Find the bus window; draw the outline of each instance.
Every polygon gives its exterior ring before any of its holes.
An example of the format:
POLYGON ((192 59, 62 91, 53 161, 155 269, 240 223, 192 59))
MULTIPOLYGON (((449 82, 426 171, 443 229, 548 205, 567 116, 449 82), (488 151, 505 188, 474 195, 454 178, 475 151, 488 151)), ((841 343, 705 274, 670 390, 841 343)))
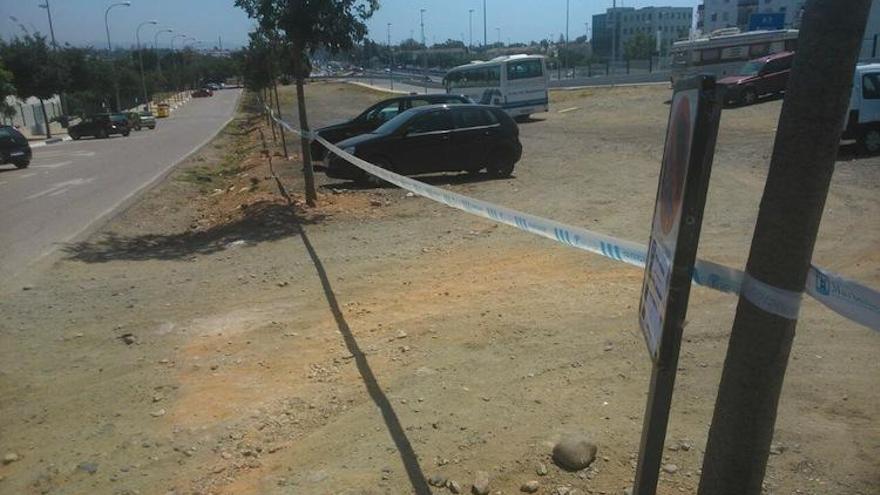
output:
POLYGON ((515 61, 507 63, 507 79, 511 80, 533 78, 542 77, 543 75, 542 64, 540 60, 525 60, 521 61, 515 61))
POLYGON ((880 73, 868 73, 863 76, 862 86, 863 88, 863 99, 880 99, 880 73))
POLYGON ((705 63, 710 62, 714 62, 720 59, 720 49, 706 49, 701 52, 701 62, 705 63))

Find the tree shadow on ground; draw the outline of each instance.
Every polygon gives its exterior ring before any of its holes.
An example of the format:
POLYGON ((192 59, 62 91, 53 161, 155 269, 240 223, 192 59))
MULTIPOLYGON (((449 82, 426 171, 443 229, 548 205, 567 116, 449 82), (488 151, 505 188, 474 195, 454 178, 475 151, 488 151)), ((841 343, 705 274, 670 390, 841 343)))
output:
MULTIPOLYGON (((414 493, 418 495, 431 495, 431 491, 419 462, 418 458, 390 401, 382 389, 367 359, 344 316, 322 261, 308 235, 302 227, 303 222, 293 222, 294 229, 299 236, 313 263, 330 310, 347 349, 354 358, 355 363, 370 397, 380 411, 389 433, 400 456, 414 493)), ((287 207, 292 213, 296 211, 294 202, 272 168, 273 174, 280 191, 288 203, 287 207)))
MULTIPOLYGON (((109 233, 94 241, 85 241, 68 245, 63 248, 69 259, 93 263, 107 262, 117 260, 172 260, 215 253, 244 244, 251 244, 276 240, 297 235, 300 231, 297 223, 302 222, 288 205, 266 201, 261 201, 248 206, 244 210, 241 217, 233 221, 219 224, 204 230, 190 230, 169 234, 148 234, 133 236, 121 236, 114 233, 109 233)), ((321 216, 309 219, 309 222, 321 221, 321 216)))

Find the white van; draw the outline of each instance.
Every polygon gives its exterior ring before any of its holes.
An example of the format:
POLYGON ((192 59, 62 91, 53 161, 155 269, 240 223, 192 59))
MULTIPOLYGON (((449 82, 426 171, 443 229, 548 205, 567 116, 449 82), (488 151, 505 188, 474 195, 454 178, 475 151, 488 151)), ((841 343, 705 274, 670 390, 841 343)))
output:
POLYGON ((853 81, 853 85, 846 125, 843 135, 843 139, 855 139, 865 151, 873 154, 880 152, 880 62, 857 66, 853 81))

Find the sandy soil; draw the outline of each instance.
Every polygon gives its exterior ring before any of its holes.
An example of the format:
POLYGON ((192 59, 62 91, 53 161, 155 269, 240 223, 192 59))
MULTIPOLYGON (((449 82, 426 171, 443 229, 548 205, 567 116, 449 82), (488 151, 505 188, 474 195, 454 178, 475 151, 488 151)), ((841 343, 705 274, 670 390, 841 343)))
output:
MULTIPOLYGON (((67 247, 63 258, 47 261, 24 287, 19 281, 4 281, 0 312, 0 455, 15 454, 18 459, 0 466, 0 493, 351 494, 450 493, 425 482, 436 475, 456 481, 468 492, 476 471, 488 471, 493 493, 516 494, 524 481, 539 480, 541 494, 572 486, 582 493, 619 494, 631 484, 651 363, 635 320, 642 272, 440 206, 397 189, 363 189, 320 176, 320 207, 303 209, 298 154, 284 161, 262 119, 249 117, 247 103, 238 120, 162 184, 88 240, 67 247), (570 432, 586 432, 599 446, 597 462, 581 473, 562 472, 548 459, 553 442, 570 432), (272 147, 274 167, 293 196, 292 208, 279 194, 260 150, 260 127, 272 147)), ((668 88, 652 86, 555 93, 551 112, 521 126, 524 155, 512 179, 488 181, 448 175, 425 179, 455 191, 643 243, 647 237, 666 125, 668 88)), ((766 484, 767 494, 880 494, 880 428, 876 422, 879 337, 809 300, 805 303, 786 382, 766 484)), ((740 268, 747 254, 780 106, 778 101, 724 112, 699 256, 740 268)), ((702 289, 693 290, 667 444, 666 460, 679 470, 661 475, 659 494, 694 493, 736 298, 702 289)), ((880 158, 855 157, 848 148, 837 166, 814 262, 880 288, 880 158)), ((354 115, 381 94, 335 83, 308 85, 312 123, 317 126, 354 115)), ((283 88, 285 112, 293 115, 289 88, 283 88)))

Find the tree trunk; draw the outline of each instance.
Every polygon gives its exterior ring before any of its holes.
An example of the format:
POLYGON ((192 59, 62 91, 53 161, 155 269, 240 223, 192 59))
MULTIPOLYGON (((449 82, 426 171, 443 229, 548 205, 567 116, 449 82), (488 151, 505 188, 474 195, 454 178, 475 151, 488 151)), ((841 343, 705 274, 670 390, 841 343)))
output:
POLYGON ((44 100, 41 98, 39 98, 40 103, 43 117, 46 128, 46 135, 47 139, 51 139, 52 135, 51 134, 50 124, 46 110, 44 100))
POLYGON ((304 72, 303 61, 304 53, 301 48, 294 47, 293 51, 299 121, 301 133, 301 147, 303 163, 303 170, 305 185, 306 202, 308 206, 315 206, 317 197, 316 192, 309 137, 310 132, 308 124, 304 93, 304 72))
MULTIPOLYGON (((746 269, 747 277, 799 295, 804 291, 816 238, 838 150, 856 62, 871 0, 811 0, 806 3, 798 49, 782 109, 775 145, 746 269)), ((744 293, 740 296, 708 440, 699 490, 699 495, 757 495, 761 493, 776 418, 779 399, 797 321, 770 313, 753 304, 744 293)))
MULTIPOLYGON (((277 79, 273 78, 273 87, 275 102, 276 112, 279 119, 283 119, 281 111, 277 88, 277 79)), ((289 155, 286 143, 286 140, 284 132, 284 127, 279 125, 279 131, 282 143, 283 150, 285 159, 289 159, 289 155)))

